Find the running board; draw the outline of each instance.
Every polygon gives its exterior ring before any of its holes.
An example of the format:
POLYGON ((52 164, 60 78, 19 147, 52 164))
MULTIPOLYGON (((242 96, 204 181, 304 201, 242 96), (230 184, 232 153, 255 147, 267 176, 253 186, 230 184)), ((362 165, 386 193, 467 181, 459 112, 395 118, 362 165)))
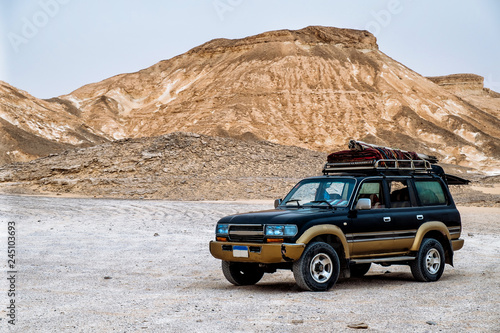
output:
POLYGON ((381 258, 361 259, 353 259, 352 258, 351 263, 356 264, 375 263, 390 262, 394 262, 411 261, 416 259, 416 257, 412 256, 402 256, 400 257, 391 257, 381 258))

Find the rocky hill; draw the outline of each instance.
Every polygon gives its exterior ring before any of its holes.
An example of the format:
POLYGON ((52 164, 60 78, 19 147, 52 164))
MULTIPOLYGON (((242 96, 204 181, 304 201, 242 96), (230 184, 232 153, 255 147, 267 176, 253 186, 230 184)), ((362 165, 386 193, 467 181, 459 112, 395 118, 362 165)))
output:
POLYGON ((283 146, 267 142, 250 142, 229 138, 212 137, 190 133, 173 133, 168 135, 152 138, 124 139, 88 148, 70 150, 26 163, 18 163, 0 167, 0 191, 4 193, 25 194, 69 194, 96 197, 137 198, 184 200, 221 200, 277 198, 283 196, 297 181, 306 176, 319 175, 326 160, 326 154, 296 147, 283 146))
MULTIPOLYGON (((0 194, 53 195, 118 198, 186 200, 246 200, 250 199, 269 200, 281 198, 301 179, 307 176, 320 175, 327 154, 297 147, 284 146, 264 141, 247 141, 230 138, 213 137, 189 133, 176 132, 168 135, 150 138, 124 139, 91 147, 68 150, 26 163, 16 163, 0 167, 0 194)), ((461 205, 488 206, 500 206, 499 176, 480 179, 471 186, 452 186, 453 195, 456 202, 461 205)), ((471 178, 466 169, 445 164, 446 172, 471 178)))
POLYGON ((86 125, 81 117, 81 111, 66 101, 55 99, 51 101, 46 101, 38 99, 21 90, 15 88, 4 82, 0 81, 0 164, 31 160, 38 157, 45 156, 51 153, 75 147, 89 147, 109 140, 105 134, 86 125))
MULTIPOLYGON (((484 96, 473 102, 418 74, 381 52, 370 32, 326 27, 309 27, 295 31, 287 30, 273 31, 237 40, 217 39, 195 48, 188 52, 135 73, 119 75, 97 83, 87 85, 69 94, 47 101, 34 101, 30 112, 54 116, 51 133, 58 130, 58 136, 40 136, 58 144, 91 144, 115 139, 149 137, 180 131, 191 132, 215 136, 260 140, 328 152, 342 148, 350 138, 436 155, 444 162, 494 173, 500 171, 500 121, 496 104, 481 105, 484 96)), ((7 121, 11 124, 35 135, 48 127, 42 122, 22 124, 7 121)), ((9 108, 0 100, 1 117, 22 114, 25 107, 9 108)), ((499 99, 491 94, 490 99, 499 99)))

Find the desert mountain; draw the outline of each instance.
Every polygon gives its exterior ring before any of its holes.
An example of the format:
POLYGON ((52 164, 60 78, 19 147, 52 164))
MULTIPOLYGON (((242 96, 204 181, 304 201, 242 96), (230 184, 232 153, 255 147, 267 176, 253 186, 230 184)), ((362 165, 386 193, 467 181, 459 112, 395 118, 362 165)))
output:
MULTIPOLYGON (((41 136, 51 142, 75 144, 91 144, 100 140, 148 137, 179 131, 248 139, 256 139, 328 152, 344 147, 349 138, 436 155, 444 162, 495 172, 500 169, 500 120, 498 116, 498 97, 494 93, 487 95, 459 94, 438 82, 427 79, 384 54, 379 50, 374 36, 365 31, 320 27, 310 27, 295 31, 280 30, 236 40, 216 39, 175 57, 135 73, 119 75, 97 83, 87 85, 71 93, 49 101, 33 102, 39 111, 38 118, 47 115, 50 124, 60 124, 63 129, 59 137, 41 136)), ((41 122, 25 124, 23 130, 36 135, 50 126, 41 122)), ((17 106, 22 100, 5 92, 8 98, 17 98, 12 104, 17 106)), ((0 103, 1 117, 6 113, 3 98, 0 103)), ((27 107, 21 104, 18 112, 27 107)), ((8 122, 20 128, 19 123, 8 122)))
POLYGON ((23 161, 27 161, 59 151, 75 147, 86 147, 109 141, 104 133, 100 133, 85 125, 81 117, 81 111, 77 109, 70 103, 63 100, 55 99, 48 101, 38 99, 21 90, 15 88, 4 82, 0 81, 0 164, 23 161))

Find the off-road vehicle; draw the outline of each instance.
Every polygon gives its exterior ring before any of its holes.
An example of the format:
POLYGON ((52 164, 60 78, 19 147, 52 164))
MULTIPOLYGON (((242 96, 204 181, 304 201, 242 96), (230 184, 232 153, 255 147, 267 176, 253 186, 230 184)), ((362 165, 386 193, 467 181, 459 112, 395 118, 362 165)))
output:
POLYGON ((413 153, 362 144, 351 150, 331 154, 321 176, 303 179, 282 199, 275 200, 275 209, 223 217, 216 225, 216 240, 210 242, 210 252, 214 257, 222 260, 222 271, 227 280, 235 285, 249 285, 257 283, 265 273, 272 273, 279 269, 292 269, 297 285, 305 290, 322 291, 330 289, 340 277, 360 277, 367 273, 373 263, 385 266, 394 265, 409 265, 416 281, 437 281, 443 273, 445 263, 453 265, 453 252, 462 248, 464 242, 461 238, 461 219, 448 188, 448 184, 467 184, 466 180, 445 174, 442 168, 432 163, 436 161, 431 158, 424 159, 413 153))

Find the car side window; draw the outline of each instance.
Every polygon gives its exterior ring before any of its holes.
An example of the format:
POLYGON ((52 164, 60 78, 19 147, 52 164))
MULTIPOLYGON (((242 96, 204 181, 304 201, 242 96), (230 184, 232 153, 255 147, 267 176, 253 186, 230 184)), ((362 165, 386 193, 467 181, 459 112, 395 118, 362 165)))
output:
POLYGON ((359 192, 356 198, 356 205, 358 200, 362 198, 366 198, 371 199, 371 207, 374 209, 381 208, 385 208, 385 204, 384 199, 382 181, 367 181, 362 184, 359 192))
POLYGON ((415 186, 420 203, 425 206, 440 205, 447 205, 447 198, 443 190, 441 183, 439 181, 431 180, 429 181, 416 181, 415 186))
POLYGON ((391 207, 394 208, 398 208, 411 207, 410 194, 408 185, 406 180, 393 180, 388 182, 389 189, 390 193, 391 207))

